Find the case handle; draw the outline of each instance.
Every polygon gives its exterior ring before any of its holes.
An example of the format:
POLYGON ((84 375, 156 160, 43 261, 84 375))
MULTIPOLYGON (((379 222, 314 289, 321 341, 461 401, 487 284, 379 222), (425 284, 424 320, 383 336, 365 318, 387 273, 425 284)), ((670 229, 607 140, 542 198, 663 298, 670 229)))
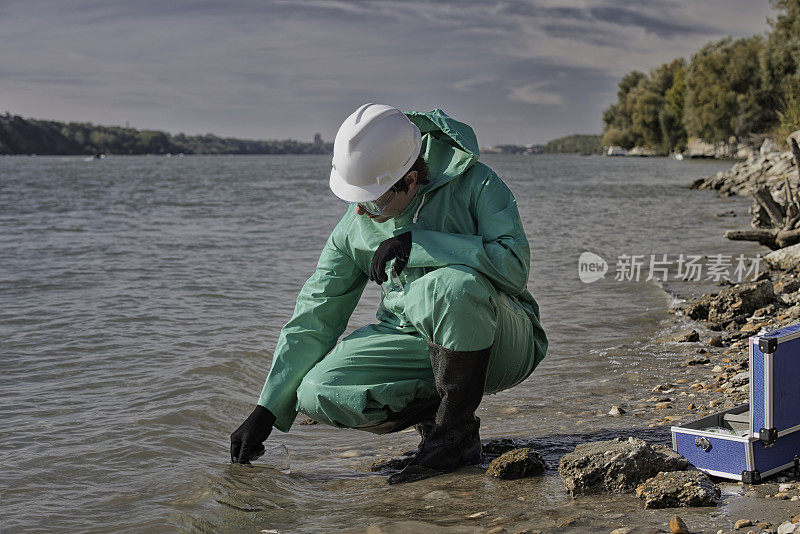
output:
POLYGON ((711 443, 707 438, 703 437, 696 437, 694 441, 695 445, 700 448, 704 451, 709 451, 712 447, 711 443))

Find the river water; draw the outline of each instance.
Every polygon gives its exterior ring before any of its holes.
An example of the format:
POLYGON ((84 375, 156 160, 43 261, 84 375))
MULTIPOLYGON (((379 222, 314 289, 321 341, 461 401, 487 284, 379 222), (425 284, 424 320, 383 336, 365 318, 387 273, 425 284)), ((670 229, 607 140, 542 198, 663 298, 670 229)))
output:
MULTIPOLYGON (((620 255, 717 254, 756 255, 757 245, 723 240, 723 230, 747 226, 746 201, 685 189, 691 180, 725 169, 730 163, 624 158, 489 155, 484 158, 514 190, 532 250, 531 290, 538 301, 550 344, 547 358, 530 378, 515 389, 485 398, 480 408, 483 438, 532 438, 550 465, 546 477, 516 482, 494 481, 475 468, 421 482, 391 488, 367 468, 375 458, 416 445, 414 431, 381 437, 355 431, 296 424, 288 435, 275 431, 267 443, 287 446, 292 471, 229 465, 229 434, 254 407, 281 327, 289 319, 299 287, 312 272, 325 239, 347 207, 327 189, 329 156, 112 157, 94 162, 72 157, 0 158, 0 416, 0 531, 5 532, 159 532, 163 531, 250 532, 362 531, 372 523, 389 528, 411 519, 440 527, 487 528, 503 521, 578 532, 613 523, 623 512, 641 525, 663 521, 629 497, 568 498, 555 471, 558 456, 583 440, 606 438, 628 430, 663 441, 668 434, 650 428, 652 416, 605 417, 609 407, 642 398, 674 369, 681 348, 654 340, 685 329, 688 323, 666 312, 676 296, 704 291, 714 284, 647 281, 647 263, 639 280, 614 280, 620 255), (578 257, 586 250, 599 255, 610 264, 606 278, 588 284, 578 278, 578 257), (474 520, 464 516, 486 511, 474 520)), ((369 285, 347 331, 373 321, 380 290, 369 285)))

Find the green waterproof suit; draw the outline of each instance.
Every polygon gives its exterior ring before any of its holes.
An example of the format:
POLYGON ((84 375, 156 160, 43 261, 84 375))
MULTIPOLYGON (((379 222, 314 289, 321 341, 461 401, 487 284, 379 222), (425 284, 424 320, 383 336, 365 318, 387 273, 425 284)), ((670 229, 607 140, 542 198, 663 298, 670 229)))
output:
POLYGON ((513 194, 490 168, 478 161, 479 151, 473 129, 438 110, 426 113, 413 112, 406 114, 422 131, 422 154, 428 165, 430 183, 421 187, 404 212, 384 224, 356 214, 352 205, 329 236, 314 273, 303 286, 292 317, 280 334, 270 370, 258 402, 277 416, 275 426, 286 433, 300 411, 320 422, 339 427, 368 427, 386 421, 389 411, 398 412, 414 399, 427 399, 437 396, 428 350, 428 342, 458 351, 473 351, 493 347, 485 392, 491 393, 513 387, 528 377, 545 355, 548 341, 540 323, 538 305, 526 287, 529 275, 530 251, 513 194), (360 328, 337 344, 365 287, 373 253, 383 240, 410 230, 413 243, 408 264, 399 276, 400 284, 386 281, 377 315, 378 323, 360 328))

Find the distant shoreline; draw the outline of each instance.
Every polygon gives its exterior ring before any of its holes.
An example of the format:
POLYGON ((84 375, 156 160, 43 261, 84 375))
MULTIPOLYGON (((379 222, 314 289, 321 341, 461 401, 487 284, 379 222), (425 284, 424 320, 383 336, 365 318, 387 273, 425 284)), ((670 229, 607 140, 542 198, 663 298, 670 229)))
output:
POLYGON ((209 155, 332 154, 333 145, 323 141, 320 134, 316 134, 313 142, 303 142, 290 139, 280 140, 255 140, 221 137, 211 134, 192 136, 181 133, 173 135, 167 132, 155 130, 140 130, 128 127, 95 125, 91 123, 62 122, 32 119, 6 113, 0 116, 0 155, 53 155, 57 156, 132 155, 202 154, 209 155))
MULTIPOLYGON (((322 141, 321 134, 315 134, 313 142, 304 142, 291 139, 279 140, 258 140, 222 137, 211 134, 190 136, 182 133, 174 134, 157 130, 140 130, 128 127, 95 125, 91 123, 72 122, 68 123, 27 118, 7 113, 0 116, 0 155, 50 156, 149 155, 270 155, 281 154, 292 155, 323 154, 332 155, 334 143, 322 141)), ((482 148, 480 153, 529 154, 554 153, 575 154, 601 154, 600 135, 576 134, 552 140, 544 145, 524 145, 508 144, 482 148)))

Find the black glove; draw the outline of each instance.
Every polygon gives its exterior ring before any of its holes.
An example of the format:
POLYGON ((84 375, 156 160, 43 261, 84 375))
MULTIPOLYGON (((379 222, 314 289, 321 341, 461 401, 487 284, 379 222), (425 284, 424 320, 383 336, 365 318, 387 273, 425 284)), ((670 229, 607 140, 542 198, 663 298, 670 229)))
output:
POLYGON ((257 458, 263 454, 265 450, 263 443, 269 436, 276 418, 270 411, 262 406, 258 405, 248 417, 231 435, 231 463, 249 464, 251 459, 257 458))
POLYGON ((395 274, 400 274, 408 262, 412 246, 412 239, 411 232, 408 231, 388 239, 380 243, 372 258, 369 277, 370 281, 374 281, 380 285, 388 279, 385 272, 387 263, 395 258, 394 270, 395 274))

